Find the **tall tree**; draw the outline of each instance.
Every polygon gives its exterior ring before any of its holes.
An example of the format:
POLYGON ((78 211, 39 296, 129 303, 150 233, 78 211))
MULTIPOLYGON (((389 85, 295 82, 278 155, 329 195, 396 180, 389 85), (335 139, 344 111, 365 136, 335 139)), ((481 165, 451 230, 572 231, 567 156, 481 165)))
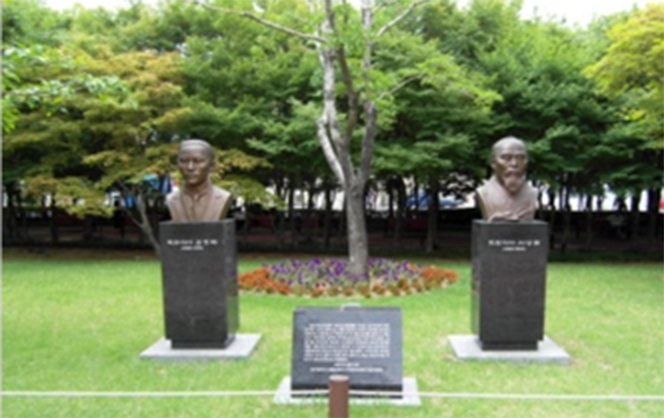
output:
POLYGON ((611 26, 607 33, 611 43, 601 59, 586 69, 586 74, 598 82, 602 92, 615 97, 623 94, 625 100, 622 115, 626 121, 630 123, 633 134, 643 137, 647 141, 645 145, 652 149, 662 149, 664 145, 664 126, 662 122, 664 106, 661 99, 664 94, 664 81, 662 77, 664 73, 664 62, 661 58, 664 54, 664 3, 650 3, 644 9, 633 12, 628 19, 611 26))
MULTIPOLYGON (((485 26, 484 34, 488 33, 494 25, 487 24, 479 25, 474 18, 469 18, 458 11, 451 2, 439 1, 426 5, 411 15, 405 25, 408 30, 408 35, 401 33, 389 39, 395 43, 388 53, 380 53, 380 59, 390 61, 390 65, 396 67, 424 60, 419 56, 447 56, 445 64, 431 70, 426 78, 409 84, 399 91, 396 96, 398 112, 391 130, 386 130, 377 145, 377 167, 392 174, 413 176, 429 190, 429 213, 426 252, 433 252, 436 241, 438 210, 438 191, 448 194, 456 192, 468 194, 467 181, 460 185, 452 179, 473 179, 477 176, 474 158, 478 142, 488 134, 492 103, 501 100, 499 95, 489 87, 490 78, 477 71, 476 50, 480 43, 466 39, 461 35, 469 27, 485 26), (422 45, 408 39, 415 32, 429 41, 422 45), (449 183, 457 183, 453 188, 449 183)), ((469 13, 484 15, 476 10, 479 6, 472 6, 469 13)), ((503 13, 493 18, 497 21, 503 13)))
POLYGON ((56 154, 60 137, 51 138, 38 129, 46 120, 66 109, 65 102, 77 96, 99 101, 114 100, 129 106, 127 87, 115 75, 99 75, 89 71, 87 55, 80 49, 63 44, 70 22, 66 17, 45 7, 39 1, 25 0, 9 0, 3 5, 2 86, 3 164, 3 185, 8 197, 8 216, 3 217, 3 234, 15 238, 17 220, 22 209, 22 198, 24 191, 20 180, 29 178, 29 173, 37 168, 50 151, 56 154), (31 123, 36 130, 34 135, 13 135, 16 128, 30 119, 30 113, 32 117, 31 123), (24 115, 27 119, 21 120, 24 115))
POLYGON ((653 3, 631 13, 627 18, 612 25, 607 32, 610 44, 601 58, 586 68, 585 73, 597 83, 601 92, 618 101, 622 121, 614 126, 604 149, 614 158, 608 163, 615 167, 607 177, 607 181, 620 194, 628 192, 633 196, 633 213, 632 232, 634 237, 638 230, 638 198, 643 190, 649 190, 650 237, 655 238, 655 223, 661 196, 664 149, 664 80, 662 76, 664 72, 664 4, 653 3))
POLYGON ((368 255, 368 241, 364 209, 364 189, 369 176, 376 132, 378 125, 378 110, 384 101, 391 100, 392 90, 404 81, 403 73, 390 76, 373 66, 374 48, 391 28, 395 26, 421 2, 394 2, 398 4, 406 3, 400 12, 391 15, 385 12, 377 13, 382 7, 374 8, 371 0, 362 0, 357 10, 345 2, 334 5, 332 0, 325 0, 320 2, 310 1, 309 5, 315 26, 308 30, 296 30, 280 23, 277 16, 270 20, 270 2, 262 3, 263 11, 243 10, 213 6, 199 1, 192 2, 214 10, 229 14, 235 14, 297 37, 314 44, 319 57, 322 74, 322 111, 316 122, 317 137, 329 166, 345 192, 348 235, 349 261, 351 273, 358 277, 366 276, 368 255), (337 76, 341 76, 343 97, 338 91, 337 76), (354 141, 359 141, 359 152, 355 152, 354 141), (341 108, 339 101, 341 97, 345 99, 341 108), (378 17, 378 25, 375 21, 374 16, 378 17))

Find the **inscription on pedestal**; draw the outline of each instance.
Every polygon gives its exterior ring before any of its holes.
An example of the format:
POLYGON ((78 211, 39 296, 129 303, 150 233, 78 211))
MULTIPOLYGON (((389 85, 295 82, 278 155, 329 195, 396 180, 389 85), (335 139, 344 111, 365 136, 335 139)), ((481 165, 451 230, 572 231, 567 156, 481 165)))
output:
POLYGON ((402 386, 401 312, 399 308, 298 308, 294 314, 293 345, 291 382, 293 389, 318 389, 327 388, 329 375, 342 374, 350 376, 350 388, 400 391, 402 386))
POLYGON ((309 370, 313 372, 336 373, 380 373, 386 370, 381 367, 362 367, 361 362, 366 359, 381 359, 390 357, 390 333, 389 324, 385 323, 355 324, 320 323, 307 325, 304 329, 304 363, 330 363, 331 367, 321 366, 323 367, 312 366, 309 370))
POLYGON ((488 239, 487 242, 487 246, 499 250, 503 252, 525 252, 534 247, 539 247, 543 244, 540 240, 534 239, 517 240, 511 239, 488 239))

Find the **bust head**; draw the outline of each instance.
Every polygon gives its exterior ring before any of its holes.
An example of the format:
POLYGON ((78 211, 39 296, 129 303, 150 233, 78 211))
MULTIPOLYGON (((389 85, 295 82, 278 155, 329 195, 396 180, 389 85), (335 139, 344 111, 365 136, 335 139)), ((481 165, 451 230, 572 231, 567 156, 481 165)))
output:
POLYGON ((177 165, 182 177, 182 184, 180 189, 175 189, 167 196, 166 202, 173 222, 202 222, 217 221, 225 217, 230 207, 231 201, 231 196, 229 192, 214 186, 210 181, 209 177, 215 165, 215 158, 214 151, 208 142, 198 139, 189 139, 180 143, 177 159, 177 165))
POLYGON ((210 173, 215 165, 214 152, 210 144, 205 141, 198 139, 190 139, 181 142, 178 153, 177 160, 177 164, 183 180, 183 188, 188 191, 196 191, 208 186, 210 173))
POLYGON ((509 193, 513 195, 519 192, 526 183, 526 174, 528 163, 527 152, 524 142, 514 137, 506 137, 496 142, 493 146, 490 159, 490 163, 494 174, 497 180, 505 189, 509 193))
POLYGON ((481 211, 483 219, 490 221, 529 221, 533 219, 537 206, 537 190, 529 185, 526 180, 526 172, 528 164, 527 152, 524 142, 514 137, 506 137, 495 143, 491 151, 490 163, 493 170, 493 177, 478 188, 475 195, 476 202, 481 211))

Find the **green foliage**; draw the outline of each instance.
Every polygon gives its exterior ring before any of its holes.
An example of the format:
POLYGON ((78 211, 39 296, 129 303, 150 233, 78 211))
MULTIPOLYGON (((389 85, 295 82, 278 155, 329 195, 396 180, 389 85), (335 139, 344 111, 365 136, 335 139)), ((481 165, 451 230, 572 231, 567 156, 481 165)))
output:
POLYGON ((48 118, 56 112, 67 112, 62 105, 64 100, 69 100, 78 93, 86 93, 103 101, 117 101, 132 106, 133 102, 127 102, 129 91, 117 76, 97 76, 86 72, 84 54, 71 54, 66 50, 52 48, 38 44, 25 48, 10 46, 3 47, 2 55, 3 59, 3 133, 7 134, 14 129, 21 109, 33 110, 38 109, 44 110, 48 118))
POLYGON ((533 180, 557 190, 562 189, 593 193, 602 190, 602 185, 608 182, 607 174, 610 169, 604 157, 600 158, 598 146, 604 139, 605 132, 617 121, 614 115, 615 105, 595 92, 595 88, 580 72, 597 56, 603 40, 577 30, 567 29, 554 22, 515 22, 502 38, 498 39, 493 49, 479 53, 479 61, 492 85, 504 98, 494 105, 492 119, 493 133, 481 143, 486 163, 491 144, 498 138, 513 135, 524 139, 528 144, 530 159, 529 175, 533 180))
POLYGON ((2 4, 2 39, 3 45, 26 45, 39 44, 54 47, 58 46, 60 42, 60 36, 68 29, 69 21, 65 16, 44 6, 41 0, 4 0, 2 4))
POLYGON ((35 175, 27 184, 27 194, 36 198, 47 195, 51 196, 53 200, 53 205, 71 214, 82 218, 86 215, 103 216, 111 216, 113 208, 105 203, 105 195, 96 188, 94 184, 79 177, 67 177, 55 179, 44 175, 35 175))
MULTIPOLYGON (((173 56, 150 53, 131 53, 118 56, 109 55, 91 56, 81 52, 81 65, 94 76, 75 78, 86 83, 87 89, 70 88, 72 84, 45 83, 49 86, 65 85, 69 89, 57 96, 57 111, 52 113, 46 106, 25 107, 14 132, 6 136, 3 146, 5 166, 13 167, 14 163, 30 158, 34 165, 25 166, 25 172, 13 174, 26 180, 29 193, 38 198, 47 192, 56 197, 56 203, 71 213, 81 215, 85 213, 111 213, 103 204, 104 193, 113 187, 117 187, 123 182, 136 183, 149 173, 160 173, 164 151, 147 146, 155 142, 160 134, 167 138, 174 133, 168 130, 169 112, 182 112, 182 109, 171 109, 178 101, 179 89, 173 82, 173 56), (97 93, 108 91, 103 79, 112 79, 117 85, 130 86, 133 106, 127 106, 115 97, 97 93), (156 68, 162 69, 160 73, 155 73, 156 68)), ((65 66, 56 69, 52 77, 57 81, 66 80, 71 69, 65 66)))
MULTIPOLYGON (((314 44, 247 20, 233 13, 215 13, 188 1, 174 0, 151 6, 139 1, 117 11, 76 7, 60 13, 48 9, 36 0, 9 0, 3 3, 3 183, 25 184, 33 197, 47 191, 71 211, 91 210, 100 195, 111 189, 125 188, 127 193, 152 193, 143 180, 146 175, 175 175, 173 158, 177 141, 188 137, 204 138, 220 151, 215 181, 252 201, 275 202, 273 196, 260 192, 268 184, 318 187, 317 179, 332 178, 316 140, 316 124, 321 111, 322 73, 314 44)), ((334 2, 336 33, 329 43, 345 55, 358 103, 367 98, 375 101, 378 111, 373 177, 410 176, 442 179, 458 173, 477 181, 485 176, 490 145, 505 134, 526 139, 531 155, 530 177, 538 183, 595 194, 607 184, 621 193, 660 186, 662 162, 662 94, 664 10, 658 3, 630 13, 597 19, 587 30, 570 29, 555 21, 519 19, 522 1, 474 0, 463 10, 450 0, 434 0, 417 8, 405 19, 379 37, 376 30, 396 18, 411 2, 404 0, 376 1, 373 30, 362 30, 359 11, 349 2, 334 2), (365 45, 372 41, 372 65, 364 69, 365 45)), ((298 0, 264 0, 253 2, 218 0, 213 4, 312 34, 324 17, 323 11, 298 0)), ((351 98, 337 68, 337 103, 341 131, 345 133, 351 98)), ((363 121, 361 116, 350 135, 352 161, 359 161, 363 121)))
POLYGON ((664 130, 663 123, 664 105, 662 101, 664 94, 664 81, 661 76, 664 72, 664 10, 664 3, 651 3, 644 8, 631 14, 627 20, 617 23, 610 27, 607 33, 611 43, 601 59, 586 69, 586 74, 597 81, 602 91, 614 97, 620 96, 624 99, 621 115, 630 124, 631 134, 648 138, 643 147, 660 150, 664 149, 664 130))
POLYGON ((15 128, 20 112, 27 110, 44 109, 47 117, 63 109, 61 103, 82 91, 102 100, 111 100, 124 101, 129 93, 126 86, 114 75, 101 76, 90 71, 87 65, 89 58, 83 51, 67 46, 63 41, 67 37, 71 20, 66 16, 45 7, 37 1, 29 0, 11 0, 3 3, 2 92, 3 122, 3 134, 9 133, 15 128))
POLYGON ((428 6, 420 12, 414 22, 408 22, 407 27, 421 35, 396 31, 386 39, 379 42, 385 48, 377 52, 377 63, 389 68, 402 77, 417 77, 394 94, 396 112, 389 129, 382 129, 377 145, 375 162, 376 172, 385 177, 392 175, 414 175, 419 178, 445 178, 453 172, 466 174, 472 177, 480 176, 471 164, 478 138, 485 133, 492 104, 501 99, 500 95, 490 87, 488 78, 473 69, 461 64, 465 60, 461 55, 454 56, 443 47, 444 40, 448 39, 447 27, 442 28, 438 25, 445 20, 453 7, 445 2, 439 2, 428 6))

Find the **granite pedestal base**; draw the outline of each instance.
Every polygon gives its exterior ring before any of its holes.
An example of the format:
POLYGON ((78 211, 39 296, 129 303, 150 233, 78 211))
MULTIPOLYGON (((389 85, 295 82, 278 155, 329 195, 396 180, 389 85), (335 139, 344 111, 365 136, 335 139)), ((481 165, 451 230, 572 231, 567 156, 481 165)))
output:
POLYGON ((546 336, 538 344, 536 350, 494 350, 496 351, 482 349, 479 341, 477 335, 453 335, 448 337, 450 343, 456 357, 462 360, 497 361, 520 363, 547 363, 570 364, 571 358, 567 352, 546 336))
POLYGON ((538 350, 538 344, 544 334, 546 267, 548 252, 548 224, 540 221, 522 222, 490 222, 475 220, 472 226, 472 303, 471 316, 472 330, 477 336, 483 350, 538 350))
POLYGON ((165 329, 165 336, 171 343, 173 348, 194 349, 223 349, 231 344, 239 325, 239 305, 237 275, 237 257, 235 231, 235 220, 229 219, 215 222, 189 222, 185 223, 165 222, 160 223, 160 232, 165 329))
MULTIPOLYGON (((420 406, 421 402, 416 379, 406 377, 402 379, 403 397, 395 398, 393 393, 386 391, 384 396, 366 397, 368 396, 356 397, 350 396, 349 403, 355 405, 374 405, 378 404, 382 405, 405 406, 420 406)), ((319 403, 328 403, 328 396, 311 396, 307 397, 299 396, 293 396, 291 392, 291 376, 286 376, 281 381, 276 394, 273 400, 273 404, 292 404, 299 405, 319 403)))
POLYGON ((227 347, 223 349, 185 349, 173 348, 170 340, 162 338, 139 355, 140 359, 145 359, 172 362, 203 361, 245 360, 250 357, 257 345, 261 337, 261 334, 236 334, 234 341, 227 347))

